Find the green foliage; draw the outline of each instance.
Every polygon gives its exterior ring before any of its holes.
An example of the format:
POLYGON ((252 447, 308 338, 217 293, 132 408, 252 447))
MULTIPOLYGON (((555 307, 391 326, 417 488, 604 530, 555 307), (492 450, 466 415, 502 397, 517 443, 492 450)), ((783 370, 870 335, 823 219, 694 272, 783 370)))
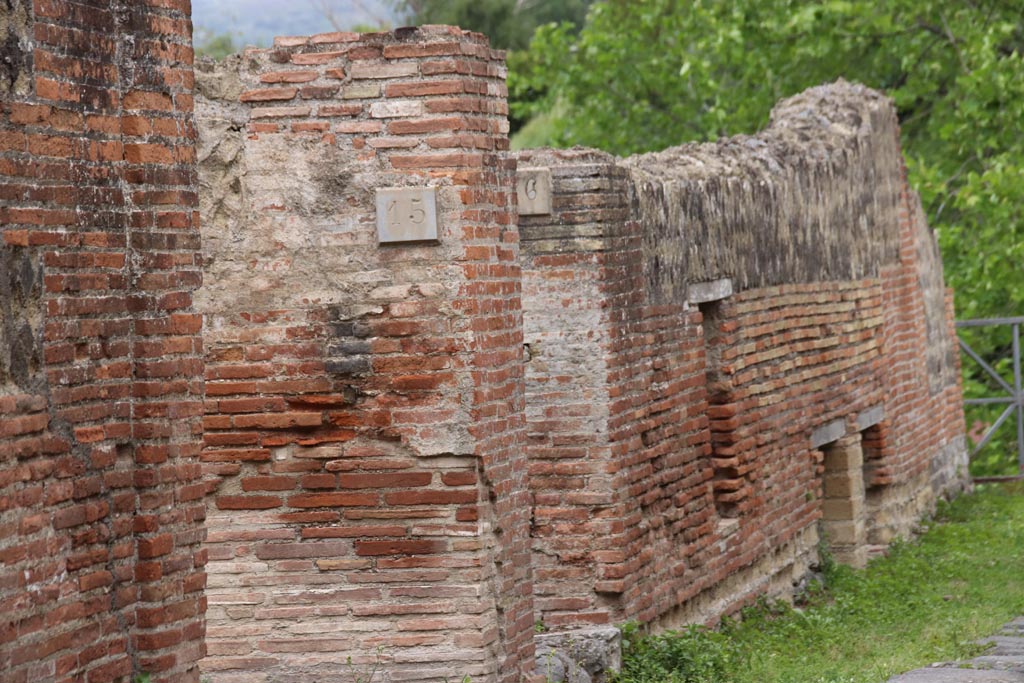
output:
POLYGON ((895 674, 935 662, 976 656, 982 648, 975 643, 1024 610, 1019 578, 1024 570, 1024 490, 1017 488, 988 487, 942 507, 932 526, 918 542, 893 544, 888 557, 874 561, 863 572, 832 564, 826 571, 827 588, 813 583, 797 609, 782 603, 761 602, 743 611, 740 620, 726 621, 717 632, 699 628, 657 636, 644 636, 634 624, 625 628, 623 671, 614 683, 764 683, 877 683, 895 674))
POLYGON ((380 24, 363 22, 352 25, 349 29, 350 31, 358 33, 373 33, 390 31, 393 27, 388 23, 382 23, 380 24))
POLYGON ((409 24, 445 24, 456 25, 466 29, 482 32, 490 37, 493 45, 500 48, 523 47, 529 42, 530 29, 523 14, 517 11, 517 0, 446 0, 420 3, 421 7, 410 18, 409 24))
POLYGON ((133 683, 150 683, 151 677, 149 673, 143 673, 135 675, 133 679, 133 683))
POLYGON ((623 666, 621 672, 613 678, 613 683, 716 683, 724 679, 736 654, 728 637, 723 633, 696 626, 692 626, 682 631, 669 631, 660 635, 644 635, 636 623, 628 623, 623 628, 623 666))
POLYGON ((432 24, 449 24, 486 34, 495 48, 517 50, 526 48, 536 27, 549 22, 566 22, 575 26, 582 26, 587 9, 593 0, 397 0, 395 4, 404 21, 411 25, 432 24))
MULTIPOLYGON (((911 183, 918 190, 942 250, 948 284, 955 288, 958 318, 1024 315, 1024 269, 1018 266, 1024 254, 1024 135, 1024 0, 894 0, 882 3, 865 0, 733 0, 606 0, 593 5, 581 32, 550 24, 537 30, 528 54, 510 59, 510 87, 512 116, 523 121, 546 112, 545 126, 529 128, 532 143, 593 146, 623 155, 756 130, 764 125, 774 102, 811 86, 843 77, 887 92, 897 104, 911 183)), ((1003 348, 995 337, 983 332, 973 336, 980 351, 999 351, 1003 348)), ((978 373, 968 370, 968 387, 983 381, 978 373)))
POLYGON ((235 39, 234 35, 228 32, 217 34, 197 31, 195 37, 195 53, 197 57, 207 57, 217 60, 221 60, 228 56, 239 52, 239 46, 235 43, 235 39))

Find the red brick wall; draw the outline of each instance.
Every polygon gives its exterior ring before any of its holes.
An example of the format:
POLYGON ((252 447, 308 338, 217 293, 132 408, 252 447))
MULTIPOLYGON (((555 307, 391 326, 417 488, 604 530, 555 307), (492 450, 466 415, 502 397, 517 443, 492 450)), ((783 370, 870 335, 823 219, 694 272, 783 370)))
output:
POLYGON ((504 58, 481 36, 443 27, 293 38, 198 71, 200 135, 194 128, 189 3, 176 0, 80 5, 18 0, 9 4, 0 78, 0 677, 5 681, 123 681, 145 671, 161 682, 198 681, 198 661, 217 683, 306 680, 380 668, 397 681, 530 679, 535 618, 556 629, 636 619, 662 625, 715 618, 760 594, 788 591, 815 561, 819 517, 862 549, 904 533, 938 496, 959 488, 966 464, 952 312, 932 238, 902 170, 892 107, 876 94, 846 83, 814 90, 781 104, 760 140, 672 150, 625 161, 590 151, 524 153, 518 163, 552 169, 552 214, 516 217, 515 159, 508 155, 504 58), (382 187, 431 187, 438 201, 438 241, 378 245, 375 193, 382 187), (712 302, 693 295, 696 285, 728 277, 737 289, 712 302), (205 211, 201 258, 197 207, 205 211))
POLYGON ((846 120, 846 108, 863 107, 855 136, 825 126, 795 140, 785 119, 765 135, 764 147, 783 158, 803 145, 848 147, 843 165, 767 175, 733 146, 686 147, 623 162, 589 151, 519 153, 520 167, 550 167, 553 180, 552 213, 521 217, 531 487, 535 494, 533 536, 537 617, 554 629, 635 619, 667 625, 716 618, 759 595, 790 592, 818 560, 816 547, 824 503, 824 444, 842 439, 867 457, 868 489, 828 503, 852 511, 850 525, 831 525, 832 534, 862 529, 850 557, 861 562, 869 546, 906 533, 937 497, 962 485, 965 459, 951 316, 932 237, 906 187, 898 148, 887 143, 897 132, 889 104, 854 99, 841 87, 801 97, 804 106, 782 105, 781 111, 816 106, 825 119, 846 120), (738 290, 715 302, 688 301, 698 278, 732 277, 738 290), (776 186, 764 204, 745 204, 757 183, 776 186), (773 245, 779 231, 800 236, 781 254, 773 245), (860 233, 847 226, 849 205, 860 204, 860 233), (702 177, 708 168, 731 167, 724 180, 702 177), (788 197, 818 196, 813 207, 788 197), (850 241, 848 263, 836 257, 850 241), (767 258, 774 261, 762 270, 748 270, 767 258), (747 184, 727 176, 750 174, 747 184))
POLYGON ((439 27, 373 35, 333 34, 277 41, 276 49, 246 52, 242 66, 208 75, 210 97, 200 104, 204 182, 212 186, 206 228, 207 282, 199 298, 207 320, 207 392, 203 463, 210 489, 209 550, 211 558, 209 657, 202 666, 217 682, 347 674, 346 658, 368 671, 378 657, 389 676, 434 681, 468 675, 483 681, 517 681, 533 668, 528 522, 530 509, 525 468, 519 250, 512 194, 514 163, 499 153, 507 147, 502 54, 490 50, 483 37, 439 27), (439 242, 378 245, 373 193, 388 186, 436 186, 439 206, 439 242), (238 97, 216 97, 228 83, 236 81, 238 97), (240 210, 218 214, 218 207, 241 201, 240 210))
POLYGON ((885 319, 882 347, 888 361, 886 368, 886 417, 874 435, 867 500, 877 522, 870 532, 873 543, 888 543, 894 536, 907 534, 907 520, 920 513, 913 499, 922 488, 947 489, 966 476, 966 458, 958 456, 966 451, 959 357, 955 333, 952 294, 936 276, 934 237, 926 223, 918 196, 904 184, 900 199, 899 226, 900 243, 899 262, 888 265, 882 272, 885 319), (935 458, 934 453, 949 452, 949 457, 935 458))
POLYGON ((882 315, 880 286, 877 279, 774 287, 742 292, 721 304, 717 358, 721 381, 712 394, 709 411, 712 440, 713 489, 721 518, 737 520, 737 537, 728 540, 735 548, 726 562, 727 575, 778 548, 784 548, 820 517, 822 500, 822 453, 813 446, 813 430, 837 420, 845 424, 845 433, 855 433, 857 417, 882 404, 885 363, 879 352, 882 315))
POLYGON ((200 319, 191 307, 191 293, 200 283, 189 9, 187 1, 76 4, 15 1, 6 18, 8 61, 0 74, 0 334, 0 642, 0 679, 6 681, 126 681, 134 673, 151 672, 154 681, 197 681, 203 629, 203 491, 198 464, 202 382, 200 319))

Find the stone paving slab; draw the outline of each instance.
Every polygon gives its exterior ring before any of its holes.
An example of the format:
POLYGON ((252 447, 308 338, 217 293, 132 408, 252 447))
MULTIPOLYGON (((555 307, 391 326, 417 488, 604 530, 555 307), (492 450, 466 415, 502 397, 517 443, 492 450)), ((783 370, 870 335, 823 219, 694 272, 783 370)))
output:
POLYGON ((944 665, 916 670, 891 678, 887 683, 1024 683, 1024 617, 1020 617, 1003 626, 998 634, 978 641, 979 643, 993 646, 982 655, 965 662, 954 662, 944 665))
POLYGON ((1024 631, 1024 617, 1019 617, 1004 625, 1003 630, 1004 632, 1013 631, 1024 631))
POLYGON ((1017 669, 1024 671, 1024 656, 1018 655, 996 655, 989 654, 977 657, 964 664, 964 665, 970 668, 983 669, 1000 669, 1004 670, 1017 669))
POLYGON ((986 638, 978 641, 983 644, 991 644, 995 646, 992 650, 986 652, 985 655, 1020 655, 1024 654, 1024 637, 1020 636, 1009 636, 1004 633, 998 635, 986 638))
POLYGON ((1024 673, 1009 671, 981 670, 949 668, 930 668, 915 670, 890 679, 889 683, 1024 683, 1024 673))

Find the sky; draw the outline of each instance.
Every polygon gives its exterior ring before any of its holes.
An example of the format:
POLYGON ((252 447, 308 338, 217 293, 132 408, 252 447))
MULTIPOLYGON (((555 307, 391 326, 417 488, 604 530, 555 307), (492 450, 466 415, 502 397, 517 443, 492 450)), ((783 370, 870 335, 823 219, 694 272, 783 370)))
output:
POLYGON ((192 0, 194 31, 198 43, 208 36, 230 33, 238 46, 269 46, 276 35, 308 35, 336 30, 320 8, 325 6, 334 13, 337 22, 346 30, 358 24, 378 25, 374 17, 391 19, 393 15, 386 0, 192 0))

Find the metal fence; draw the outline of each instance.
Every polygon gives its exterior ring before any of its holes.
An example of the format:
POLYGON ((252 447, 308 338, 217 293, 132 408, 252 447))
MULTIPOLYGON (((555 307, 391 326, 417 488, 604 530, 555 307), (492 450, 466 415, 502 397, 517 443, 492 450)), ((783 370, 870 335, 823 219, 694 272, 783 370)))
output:
POLYGON ((1022 389, 1022 372, 1020 330, 1024 317, 1009 317, 956 321, 957 329, 980 327, 1010 326, 1012 336, 1012 385, 988 362, 958 334, 958 339, 961 350, 969 357, 998 385, 998 389, 1003 391, 1000 395, 965 399, 965 405, 1006 405, 998 419, 990 425, 971 453, 971 459, 986 446, 995 434, 1011 417, 1015 417, 1018 475, 1008 477, 979 477, 974 481, 986 481, 1024 478, 1024 389, 1022 389))

